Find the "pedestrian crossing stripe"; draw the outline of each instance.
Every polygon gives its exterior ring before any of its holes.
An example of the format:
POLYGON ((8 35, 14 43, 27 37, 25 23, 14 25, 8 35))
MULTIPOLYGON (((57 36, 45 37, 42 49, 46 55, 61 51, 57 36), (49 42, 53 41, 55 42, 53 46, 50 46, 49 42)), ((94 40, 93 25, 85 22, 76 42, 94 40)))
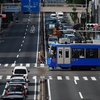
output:
POLYGON ((87 81, 89 79, 85 76, 82 78, 87 81))
POLYGON ((44 64, 40 63, 42 64, 32 63, 19 63, 15 64, 17 63, 13 63, 11 64, 0 64, 1 67, 6 67, 4 68, 9 67, 21 66, 32 67, 41 67, 39 68, 47 67, 47 64, 44 64))
POLYGON ((79 77, 78 76, 74 76, 74 80, 79 80, 79 77))
MULTIPOLYGON (((60 80, 65 80, 63 79, 68 80, 76 80, 77 81, 82 80, 87 81, 92 80, 93 81, 97 81, 97 78, 92 76, 90 77, 84 76, 80 78, 77 76, 73 76, 73 78, 69 76, 62 76, 64 77, 60 76, 40 76, 40 78, 43 78, 51 80, 55 79, 60 80)), ((8 76, 4 77, 5 75, 3 76, 4 75, 0 75, 0 80, 2 80, 4 78, 7 80, 9 80, 11 77, 11 75, 7 75, 8 76)), ((38 76, 32 76, 32 79, 35 79, 33 78, 38 76)), ((100 79, 99 77, 98 80, 100 79)))
POLYGON ((98 80, 94 77, 92 77, 90 78, 94 81, 98 80))

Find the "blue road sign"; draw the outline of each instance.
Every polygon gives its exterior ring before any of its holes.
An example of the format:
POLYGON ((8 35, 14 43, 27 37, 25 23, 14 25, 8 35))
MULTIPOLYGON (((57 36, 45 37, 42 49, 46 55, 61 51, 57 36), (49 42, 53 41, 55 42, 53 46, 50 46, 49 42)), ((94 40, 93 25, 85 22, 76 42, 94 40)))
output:
POLYGON ((39 12, 40 10, 40 0, 22 0, 21 3, 22 12, 39 12))

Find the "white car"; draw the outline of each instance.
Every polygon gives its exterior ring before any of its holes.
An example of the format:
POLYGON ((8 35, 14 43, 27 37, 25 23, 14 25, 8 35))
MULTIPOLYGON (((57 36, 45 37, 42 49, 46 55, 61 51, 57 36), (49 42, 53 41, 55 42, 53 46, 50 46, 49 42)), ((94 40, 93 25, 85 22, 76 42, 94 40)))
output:
POLYGON ((75 38, 75 35, 73 34, 64 34, 64 38, 71 39, 75 38))
POLYGON ((50 14, 51 19, 52 18, 55 18, 56 20, 56 15, 57 14, 54 13, 50 14))
POLYGON ((62 12, 56 12, 56 15, 57 19, 63 18, 64 17, 64 13, 62 12))
POLYGON ((57 36, 50 36, 48 39, 48 44, 50 48, 51 44, 56 43, 58 43, 59 40, 57 36))
POLYGON ((15 66, 13 70, 12 69, 12 74, 15 75, 23 75, 27 80, 28 78, 28 73, 31 71, 27 71, 29 70, 24 66, 15 66))

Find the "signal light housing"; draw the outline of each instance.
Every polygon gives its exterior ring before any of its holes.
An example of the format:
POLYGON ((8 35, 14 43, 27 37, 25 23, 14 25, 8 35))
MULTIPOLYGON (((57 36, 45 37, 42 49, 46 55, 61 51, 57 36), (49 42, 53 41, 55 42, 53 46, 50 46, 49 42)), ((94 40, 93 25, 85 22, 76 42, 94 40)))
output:
POLYGON ((88 28, 92 28, 96 29, 100 26, 96 23, 87 23, 86 26, 88 28))

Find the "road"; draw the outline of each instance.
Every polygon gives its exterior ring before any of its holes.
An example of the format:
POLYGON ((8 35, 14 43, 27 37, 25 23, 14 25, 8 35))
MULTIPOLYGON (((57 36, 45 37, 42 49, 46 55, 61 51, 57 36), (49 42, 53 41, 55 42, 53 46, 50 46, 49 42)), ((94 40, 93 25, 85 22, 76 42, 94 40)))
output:
MULTIPOLYGON (((10 77, 12 73, 12 69, 16 66, 23 66, 23 65, 29 68, 37 67, 36 65, 38 53, 39 39, 39 34, 40 28, 39 24, 40 16, 38 15, 41 15, 37 13, 27 14, 23 14, 21 13, 17 15, 19 19, 18 23, 14 22, 5 34, 5 36, 1 38, 0 47, 1 47, 0 52, 0 73, 2 80, 0 82, 0 95, 2 95, 3 91, 7 81, 10 77)), ((29 77, 30 82, 29 85, 29 91, 28 100, 35 100, 36 98, 37 85, 38 81, 37 77, 33 75, 29 77)))
MULTIPOLYGON (((7 81, 10 77, 12 75, 12 71, 13 69, 16 65, 20 65, 20 66, 24 65, 30 70, 29 77, 30 82, 29 85, 29 91, 28 100, 35 100, 38 98, 39 94, 38 89, 40 85, 39 81, 41 76, 48 80, 47 87, 47 93, 49 93, 49 100, 99 100, 100 98, 99 93, 100 95, 100 90, 99 86, 100 82, 100 71, 78 71, 62 70, 60 69, 52 71, 49 71, 47 65, 42 64, 41 66, 37 64, 37 66, 35 66, 37 59, 38 44, 39 24, 39 14, 31 14, 22 15, 24 14, 19 14, 19 22, 17 23, 14 22, 8 30, 8 31, 5 36, 1 38, 1 40, 0 47, 1 45, 0 54, 0 95, 2 95, 3 91, 7 81), (35 26, 35 32, 33 31, 34 29, 35 26)), ((50 13, 45 13, 46 17, 49 16, 50 13)), ((47 48, 45 53, 47 54, 47 48)))

